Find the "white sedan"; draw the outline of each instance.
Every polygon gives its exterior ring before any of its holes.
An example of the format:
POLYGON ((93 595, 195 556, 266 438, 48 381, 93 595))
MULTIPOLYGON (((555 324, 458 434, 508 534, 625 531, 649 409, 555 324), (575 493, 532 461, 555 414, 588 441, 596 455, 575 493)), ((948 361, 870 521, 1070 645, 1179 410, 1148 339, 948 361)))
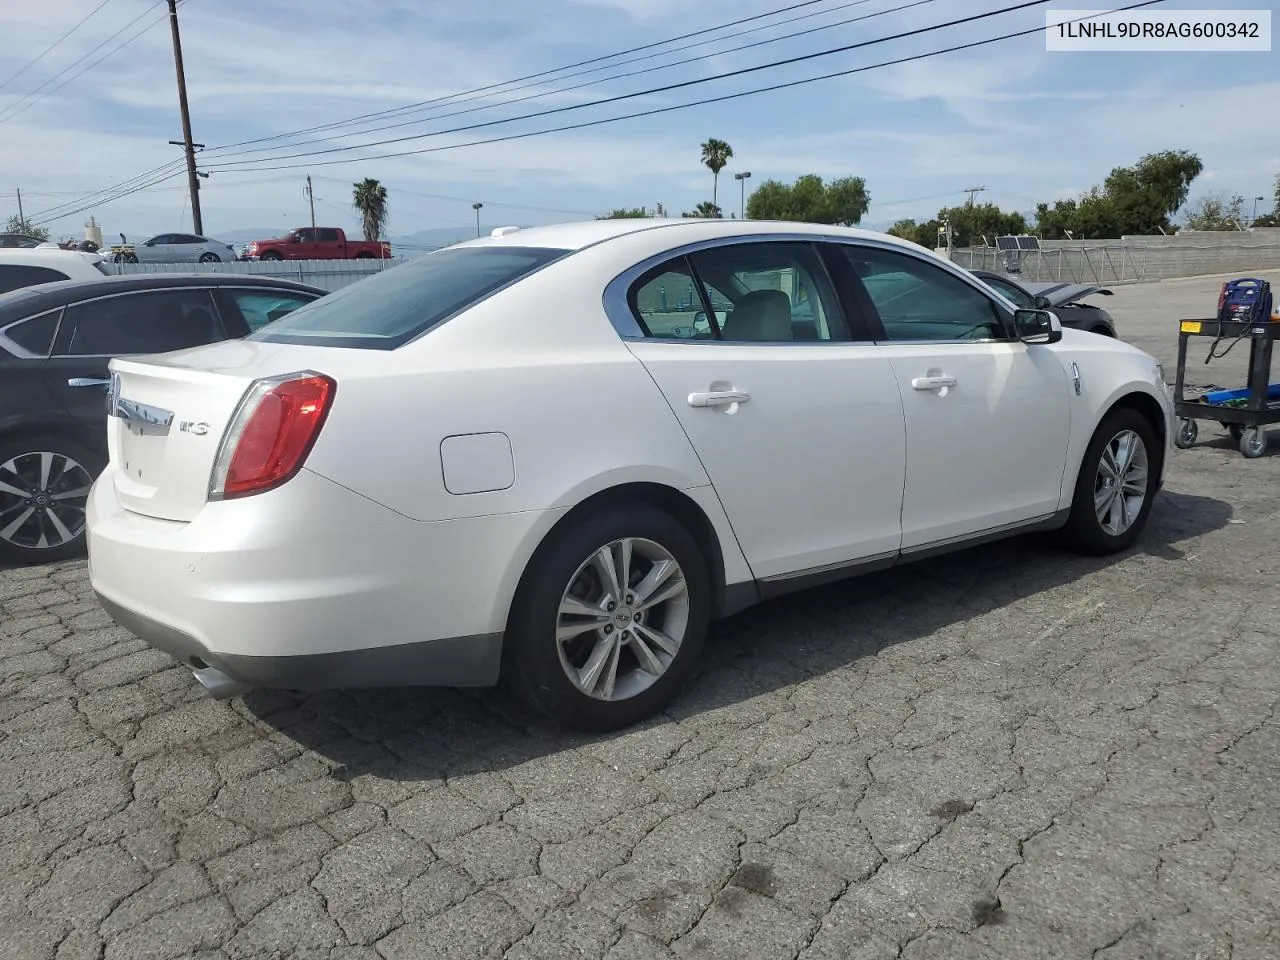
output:
POLYGON ((606 221, 510 230, 420 257, 298 309, 245 339, 111 364, 109 465, 94 485, 87 506, 91 584, 118 623, 190 667, 213 696, 233 696, 254 685, 307 689, 400 685, 490 686, 503 678, 554 719, 584 729, 615 729, 653 714, 678 693, 712 621, 784 592, 1025 531, 1056 530, 1070 547, 1097 554, 1126 550, 1144 527, 1170 452, 1172 402, 1156 360, 1126 343, 1062 328, 1051 312, 1015 309, 970 275, 921 247, 878 233, 800 223, 693 220, 606 221))

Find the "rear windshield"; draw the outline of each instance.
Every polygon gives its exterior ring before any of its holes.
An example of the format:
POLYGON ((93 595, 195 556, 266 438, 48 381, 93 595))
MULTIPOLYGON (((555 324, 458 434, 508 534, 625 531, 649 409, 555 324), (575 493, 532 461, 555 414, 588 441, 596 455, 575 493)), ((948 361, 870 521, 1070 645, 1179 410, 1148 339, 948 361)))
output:
POLYGON ((258 341, 393 350, 504 286, 571 252, 563 249, 486 246, 448 248, 414 259, 316 300, 268 324, 244 339, 258 341))

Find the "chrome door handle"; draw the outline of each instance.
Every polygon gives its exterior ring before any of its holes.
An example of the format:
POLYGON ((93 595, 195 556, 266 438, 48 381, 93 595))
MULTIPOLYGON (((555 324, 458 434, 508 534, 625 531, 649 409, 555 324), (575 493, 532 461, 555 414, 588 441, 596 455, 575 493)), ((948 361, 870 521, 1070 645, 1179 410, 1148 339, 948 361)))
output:
POLYGON ((714 391, 710 392, 691 393, 688 397, 688 404, 693 407, 708 407, 725 406, 736 403, 745 403, 751 398, 748 393, 740 391, 714 391))
POLYGON ((936 389, 942 387, 949 387, 957 385, 957 378, 950 376, 927 376, 923 377, 912 378, 911 385, 913 389, 922 391, 936 389))
POLYGON ((109 386, 111 380, 107 379, 87 378, 72 378, 67 381, 67 385, 74 388, 79 387, 86 387, 109 386))

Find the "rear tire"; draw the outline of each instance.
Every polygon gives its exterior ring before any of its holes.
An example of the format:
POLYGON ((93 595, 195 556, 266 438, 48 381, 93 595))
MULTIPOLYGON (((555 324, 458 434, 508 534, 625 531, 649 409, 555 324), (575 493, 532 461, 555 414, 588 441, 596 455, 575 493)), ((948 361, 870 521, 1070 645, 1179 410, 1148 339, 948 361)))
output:
POLYGON ((710 622, 711 590, 707 562, 695 538, 674 518, 654 506, 638 504, 603 509, 583 517, 546 544, 532 560, 512 606, 504 644, 504 679, 529 705, 565 727, 596 732, 630 726, 657 713, 678 694, 700 652, 710 622), (609 567, 621 573, 625 566, 631 575, 615 590, 609 587, 609 567))
POLYGON ((1145 527, 1153 501, 1160 451, 1153 428, 1147 419, 1133 408, 1121 408, 1111 412, 1098 427, 1086 450, 1077 479, 1068 523, 1060 532, 1060 539, 1070 548, 1090 555, 1105 555, 1120 552, 1131 546, 1145 527))
POLYGON ((85 507, 89 486, 106 464, 100 455, 82 443, 60 436, 23 435, 0 440, 0 533, 0 559, 23 564, 49 562, 81 556, 85 551, 85 507), (6 492, 5 487, 22 490, 22 496, 6 492))
POLYGON ((199 257, 199 263, 221 263, 221 258, 216 253, 206 252, 199 257))

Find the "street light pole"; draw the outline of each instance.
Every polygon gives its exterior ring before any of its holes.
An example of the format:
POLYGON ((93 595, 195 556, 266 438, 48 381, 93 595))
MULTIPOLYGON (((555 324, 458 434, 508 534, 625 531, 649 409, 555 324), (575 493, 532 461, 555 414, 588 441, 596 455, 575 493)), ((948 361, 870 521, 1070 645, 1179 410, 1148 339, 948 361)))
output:
POLYGON ((1256 222, 1257 216, 1257 206, 1258 202, 1266 198, 1263 196, 1258 196, 1254 198, 1253 207, 1253 215, 1251 219, 1251 223, 1256 222))
POLYGON ((476 214, 476 235, 478 239, 481 235, 480 220, 480 210, 484 204, 480 202, 476 202, 471 205, 476 214))
POLYGON ((740 208, 739 219, 745 219, 745 181, 751 177, 751 172, 745 171, 734 174, 734 178, 740 182, 740 208))

